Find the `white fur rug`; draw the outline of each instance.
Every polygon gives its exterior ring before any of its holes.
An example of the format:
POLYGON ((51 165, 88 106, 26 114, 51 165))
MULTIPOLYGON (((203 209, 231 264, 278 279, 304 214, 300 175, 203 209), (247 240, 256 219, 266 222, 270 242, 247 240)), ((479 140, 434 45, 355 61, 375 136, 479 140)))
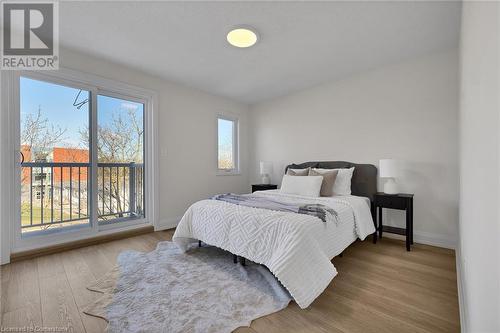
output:
POLYGON ((99 300, 86 309, 85 313, 108 320, 108 332, 204 332, 230 332, 240 326, 249 326, 253 319, 278 311, 286 307, 291 299, 289 295, 270 272, 265 267, 249 262, 245 267, 233 263, 232 255, 214 247, 193 247, 184 255, 172 242, 161 242, 154 251, 147 253, 131 251, 122 252, 118 258, 118 267, 88 289, 104 294, 99 300))

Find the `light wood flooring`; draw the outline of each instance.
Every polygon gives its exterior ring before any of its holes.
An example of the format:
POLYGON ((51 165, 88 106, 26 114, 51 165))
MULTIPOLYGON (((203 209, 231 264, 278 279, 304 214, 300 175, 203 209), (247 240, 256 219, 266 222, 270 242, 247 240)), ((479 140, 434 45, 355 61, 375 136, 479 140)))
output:
MULTIPOLYGON (((336 257, 333 261, 339 273, 323 294, 307 310, 302 310, 293 302, 283 311, 253 321, 250 328, 239 328, 237 333, 309 332, 459 332, 460 328, 454 251, 416 244, 411 252, 406 252, 403 242, 385 238, 373 245, 370 240, 353 244, 345 252, 342 258, 336 257)), ((1 270, 1 328, 30 326, 49 327, 69 327, 71 332, 99 333, 107 326, 104 320, 82 314, 81 309, 95 298, 96 294, 87 290, 87 286, 114 267, 117 255, 124 250, 153 251, 157 242, 171 239, 173 231, 162 231, 26 260, 3 266, 1 270)))

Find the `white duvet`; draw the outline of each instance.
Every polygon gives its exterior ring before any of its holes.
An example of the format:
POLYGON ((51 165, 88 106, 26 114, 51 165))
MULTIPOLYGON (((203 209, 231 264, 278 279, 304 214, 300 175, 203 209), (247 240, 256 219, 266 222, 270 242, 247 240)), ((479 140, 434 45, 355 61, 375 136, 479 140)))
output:
POLYGON ((270 196, 278 200, 297 203, 319 203, 333 208, 338 214, 338 221, 324 223, 320 218, 307 215, 241 206, 216 200, 202 200, 189 207, 177 227, 172 240, 183 250, 187 250, 189 244, 199 240, 266 266, 275 275, 301 308, 306 308, 324 291, 337 272, 330 260, 341 252, 358 238, 362 240, 375 231, 370 211, 369 199, 355 196, 340 196, 315 198, 284 194, 278 190, 254 192, 255 195, 270 196))

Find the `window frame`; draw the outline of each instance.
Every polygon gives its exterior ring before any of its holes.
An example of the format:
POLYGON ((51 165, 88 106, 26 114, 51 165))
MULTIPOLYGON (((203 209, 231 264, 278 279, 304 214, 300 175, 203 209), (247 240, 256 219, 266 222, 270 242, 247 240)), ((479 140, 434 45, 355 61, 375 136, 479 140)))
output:
MULTIPOLYGON (((158 164, 157 143, 158 139, 157 118, 157 112, 158 98, 156 92, 99 76, 65 68, 61 68, 57 71, 20 71, 5 73, 4 81, 8 87, 8 100, 2 104, 2 108, 8 111, 9 135, 9 150, 14 151, 8 158, 8 163, 11 167, 12 176, 9 176, 7 188, 16 195, 12 198, 13 204, 8 208, 10 219, 7 227, 3 220, 0 229, 5 236, 4 230, 10 235, 9 239, 2 238, 2 244, 9 243, 8 251, 2 251, 2 262, 8 262, 8 256, 13 252, 25 251, 72 241, 80 240, 148 226, 154 226, 156 230, 161 229, 158 219, 158 164), (19 209, 21 204, 19 183, 21 169, 18 159, 20 143, 19 133, 20 129, 19 83, 21 77, 25 77, 51 83, 88 90, 90 94, 90 109, 91 119, 90 128, 93 133, 93 138, 97 138, 97 95, 101 94, 139 101, 144 104, 144 125, 145 129, 144 146, 145 179, 144 186, 149 189, 144 194, 145 208, 148 213, 145 217, 125 222, 121 222, 115 226, 111 226, 98 223, 96 210, 92 208, 91 225, 84 228, 68 228, 52 233, 22 237, 21 233, 19 209)), ((91 140, 91 162, 92 166, 91 183, 96 185, 97 179, 97 157, 96 140, 91 140)), ((97 196, 92 189, 90 206, 94 207, 97 203, 97 196)))
MULTIPOLYGON (((148 154, 147 138, 149 129, 147 125, 148 102, 148 98, 139 97, 129 94, 117 93, 108 89, 98 88, 96 94, 95 102, 96 104, 96 123, 95 127, 98 128, 98 124, 99 112, 97 99, 101 96, 109 97, 128 101, 138 103, 143 105, 143 131, 144 129, 143 147, 144 181, 143 179, 142 189, 144 197, 143 210, 144 208, 143 216, 134 218, 115 218, 114 220, 106 221, 96 219, 95 223, 99 224, 100 230, 116 229, 116 223, 132 225, 143 222, 148 221, 149 207, 147 200, 150 200, 151 196, 146 191, 149 187, 149 183, 147 182, 149 170, 147 163, 149 163, 148 154)), ((99 163, 97 155, 97 149, 98 133, 95 134, 96 142, 96 166, 99 163)), ((96 167, 96 182, 98 179, 98 168, 96 167)), ((96 206, 98 200, 96 195, 96 206)))
POLYGON ((218 113, 216 117, 216 154, 215 153, 216 161, 215 160, 217 173, 216 174, 220 176, 229 175, 240 175, 240 163, 239 156, 240 158, 239 135, 239 118, 234 115, 222 114, 218 113), (233 122, 232 144, 233 150, 233 157, 234 169, 221 169, 218 162, 219 156, 219 119, 233 122))

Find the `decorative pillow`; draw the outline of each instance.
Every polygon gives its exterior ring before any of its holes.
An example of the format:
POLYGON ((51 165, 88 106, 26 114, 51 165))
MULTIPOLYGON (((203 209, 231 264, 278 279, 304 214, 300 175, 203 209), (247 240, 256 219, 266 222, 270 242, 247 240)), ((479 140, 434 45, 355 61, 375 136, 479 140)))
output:
POLYGON ((280 191, 283 193, 299 195, 313 197, 319 197, 322 183, 323 181, 323 176, 316 176, 300 177, 285 175, 283 177, 280 191))
POLYGON ((289 167, 286 174, 292 176, 308 176, 311 168, 299 169, 290 169, 289 167))
POLYGON ((323 176, 323 180, 320 192, 320 195, 328 197, 333 196, 333 190, 336 179, 337 178, 338 170, 316 171, 320 169, 312 169, 310 170, 309 171, 309 176, 323 176))
POLYGON ((337 170, 338 172, 335 182, 333 186, 333 195, 351 195, 351 181, 354 171, 354 167, 351 168, 329 169, 311 169, 320 172, 337 170))

